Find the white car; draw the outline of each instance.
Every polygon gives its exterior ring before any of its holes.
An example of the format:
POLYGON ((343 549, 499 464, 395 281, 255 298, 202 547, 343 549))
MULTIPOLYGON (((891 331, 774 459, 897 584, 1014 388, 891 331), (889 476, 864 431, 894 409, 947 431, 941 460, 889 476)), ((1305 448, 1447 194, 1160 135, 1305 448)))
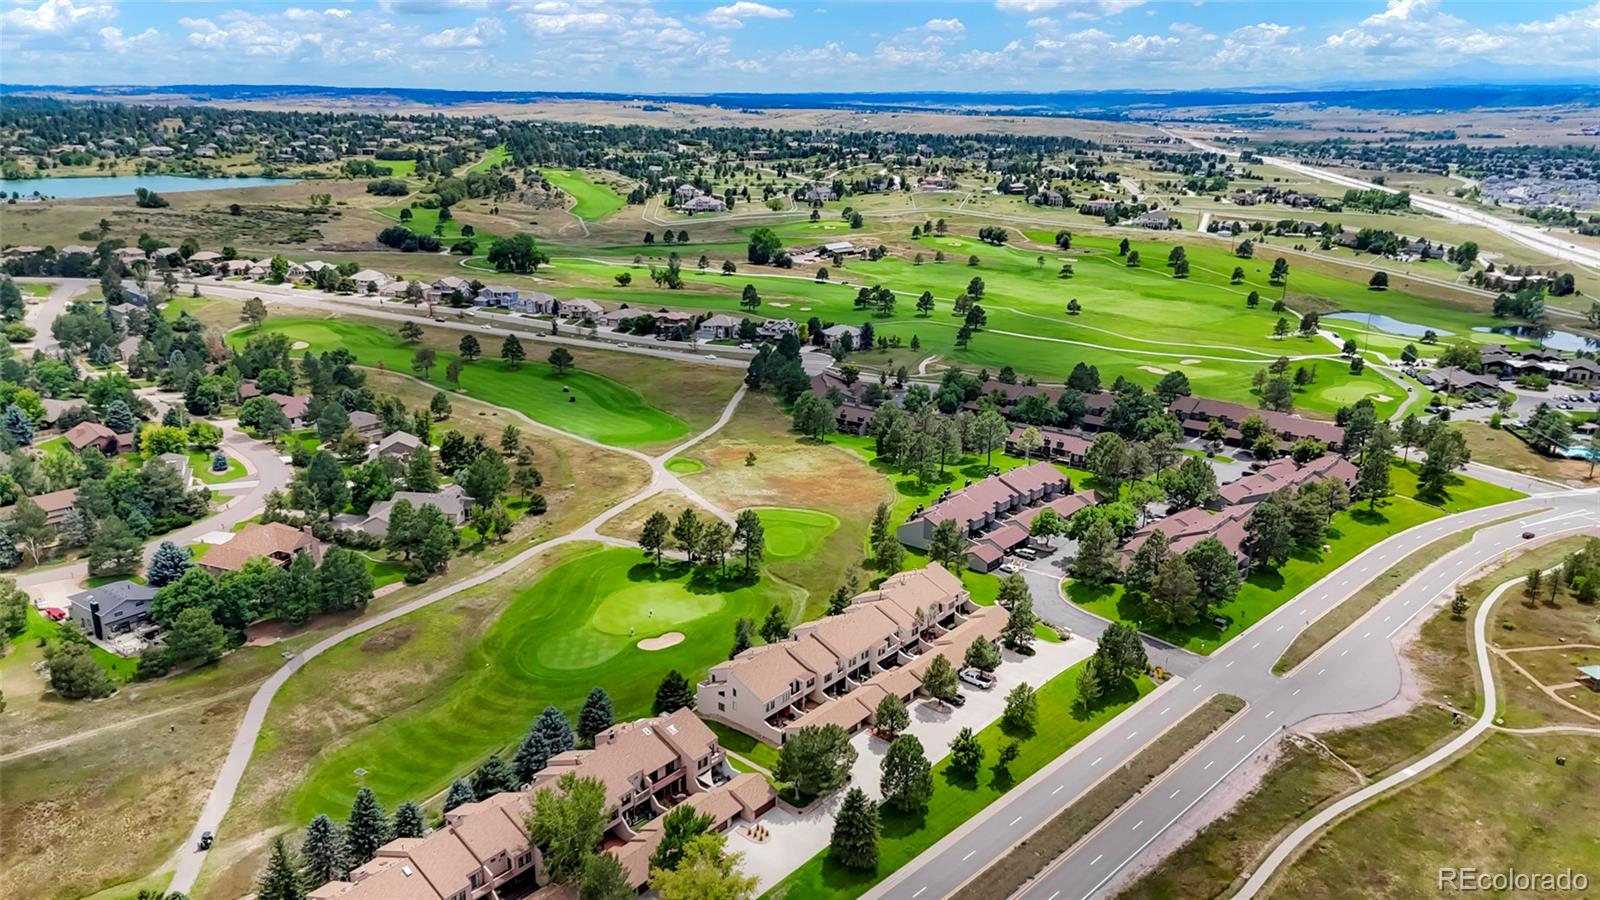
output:
POLYGON ((1013 562, 1007 562, 1000 566, 1000 570, 1009 574, 1018 572, 1020 570, 1018 565, 1013 562))
POLYGON ((979 669, 969 667, 961 670, 958 676, 962 682, 982 690, 991 690, 995 684, 995 678, 979 669))
POLYGON ((489 323, 483 323, 481 326, 482 329, 487 330, 493 330, 494 326, 489 323))
POLYGON ((708 353, 709 354, 705 354, 704 358, 712 360, 720 359, 716 354, 712 354, 708 353))

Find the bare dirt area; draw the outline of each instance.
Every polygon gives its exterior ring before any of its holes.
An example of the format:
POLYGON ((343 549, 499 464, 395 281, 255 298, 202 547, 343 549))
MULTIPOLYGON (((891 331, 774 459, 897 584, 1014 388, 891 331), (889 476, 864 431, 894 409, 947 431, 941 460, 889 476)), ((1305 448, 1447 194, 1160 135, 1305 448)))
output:
POLYGON ((664 491, 633 505, 602 524, 597 531, 604 535, 630 541, 635 540, 639 535, 646 519, 657 512, 663 513, 674 522, 686 509, 693 509, 702 520, 715 518, 714 514, 699 505, 692 502, 683 494, 675 491, 664 491))

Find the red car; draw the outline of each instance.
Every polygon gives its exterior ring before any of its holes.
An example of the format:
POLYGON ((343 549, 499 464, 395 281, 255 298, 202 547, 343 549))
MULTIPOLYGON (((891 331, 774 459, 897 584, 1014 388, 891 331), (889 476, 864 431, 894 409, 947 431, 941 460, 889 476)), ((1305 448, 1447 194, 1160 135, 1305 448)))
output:
POLYGON ((42 608, 42 613, 49 619, 53 621, 63 621, 66 617, 66 612, 60 608, 50 607, 42 608))

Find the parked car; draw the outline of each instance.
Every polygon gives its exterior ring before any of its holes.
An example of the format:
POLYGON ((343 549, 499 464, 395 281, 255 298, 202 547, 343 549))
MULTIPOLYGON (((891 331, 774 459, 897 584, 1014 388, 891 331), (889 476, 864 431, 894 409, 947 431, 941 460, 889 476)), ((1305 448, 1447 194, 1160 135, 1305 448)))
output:
POLYGON ((212 846, 214 841, 214 837, 212 832, 208 830, 202 832, 198 844, 198 849, 202 851, 209 850, 212 846))
POLYGON ((1009 574, 1019 572, 1019 566, 1013 562, 1006 562, 1000 566, 1001 571, 1009 574))
POLYGON ((969 667, 961 670, 959 676, 961 681, 974 687, 984 690, 993 689, 996 680, 990 675, 978 669, 969 667))
POLYGON ((957 691, 947 702, 956 707, 962 707, 965 703, 965 697, 957 691))

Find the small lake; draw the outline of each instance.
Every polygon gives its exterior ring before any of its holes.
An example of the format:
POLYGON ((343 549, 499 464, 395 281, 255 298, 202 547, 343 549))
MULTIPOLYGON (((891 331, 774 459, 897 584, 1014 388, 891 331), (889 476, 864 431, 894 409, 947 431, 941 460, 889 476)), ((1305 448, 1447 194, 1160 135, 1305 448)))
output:
MULTIPOLYGON (((1600 349, 1600 339, 1560 330, 1550 330, 1543 339, 1543 346, 1551 350, 1567 352, 1592 351, 1600 349)), ((1474 327, 1473 332, 1498 334, 1530 341, 1536 340, 1532 326, 1517 325, 1510 326, 1474 327)))
POLYGON ((122 176, 49 177, 22 179, 0 179, 0 190, 8 199, 14 192, 28 198, 36 193, 46 197, 65 199, 132 195, 136 188, 143 187, 161 194, 198 191, 252 188, 293 183, 301 179, 255 177, 213 178, 167 175, 130 175, 122 176))
MULTIPOLYGON (((1366 313, 1345 312, 1320 316, 1320 321, 1347 321, 1363 325, 1371 329, 1402 336, 1420 338, 1430 329, 1424 326, 1399 320, 1386 315, 1366 313)), ((1434 328, 1434 333, 1440 337, 1452 335, 1450 331, 1434 328)))

